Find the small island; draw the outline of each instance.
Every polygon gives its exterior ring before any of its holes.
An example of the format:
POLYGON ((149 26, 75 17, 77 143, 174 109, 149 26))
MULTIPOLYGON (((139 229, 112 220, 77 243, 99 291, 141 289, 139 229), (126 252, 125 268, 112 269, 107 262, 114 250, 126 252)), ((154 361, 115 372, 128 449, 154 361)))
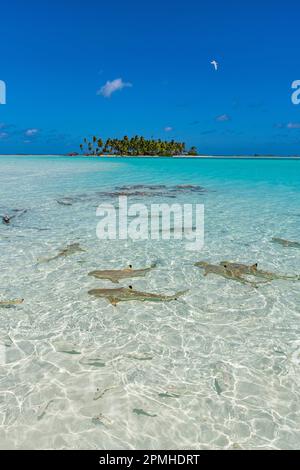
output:
POLYGON ((105 141, 93 135, 91 141, 85 138, 83 144, 80 144, 80 148, 82 153, 87 156, 107 156, 111 155, 118 156, 169 156, 182 155, 197 156, 197 148, 193 146, 187 152, 185 142, 177 142, 173 140, 169 141, 165 141, 160 139, 147 139, 142 136, 135 136, 131 138, 125 136, 121 139, 113 138, 109 138, 105 141))

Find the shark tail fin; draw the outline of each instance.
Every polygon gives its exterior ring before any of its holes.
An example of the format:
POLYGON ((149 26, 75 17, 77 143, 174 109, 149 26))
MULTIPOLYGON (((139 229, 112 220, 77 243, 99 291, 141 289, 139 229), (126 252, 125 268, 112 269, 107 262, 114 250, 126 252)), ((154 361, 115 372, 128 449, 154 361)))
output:
POLYGON ((205 261, 199 261, 195 263, 194 262, 194 266, 201 268, 205 268, 209 263, 205 261))

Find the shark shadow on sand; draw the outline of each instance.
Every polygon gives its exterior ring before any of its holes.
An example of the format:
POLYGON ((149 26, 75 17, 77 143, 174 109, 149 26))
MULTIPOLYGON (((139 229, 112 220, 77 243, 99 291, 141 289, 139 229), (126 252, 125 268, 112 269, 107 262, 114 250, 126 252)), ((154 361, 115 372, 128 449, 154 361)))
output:
POLYGON ((279 238, 274 237, 273 239, 272 237, 272 242, 275 243, 276 243, 284 247, 299 248, 300 248, 300 242, 287 240, 279 238))
POLYGON ((37 260, 40 262, 38 263, 49 262, 58 259, 62 257, 67 257, 80 252, 86 252, 86 250, 82 248, 81 247, 79 243, 74 243, 67 246, 67 247, 63 249, 56 255, 52 257, 48 258, 44 258, 37 260))

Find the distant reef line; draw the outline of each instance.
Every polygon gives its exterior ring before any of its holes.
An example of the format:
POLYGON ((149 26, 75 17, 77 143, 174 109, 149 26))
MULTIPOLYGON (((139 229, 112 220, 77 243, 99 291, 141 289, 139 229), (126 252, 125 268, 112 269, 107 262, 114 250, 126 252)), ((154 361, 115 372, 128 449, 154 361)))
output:
POLYGON ((17 154, 0 154, 0 157, 31 157, 29 156, 38 157, 70 157, 79 158, 77 157, 86 158, 112 159, 115 158, 132 158, 139 159, 143 158, 156 159, 164 158, 179 159, 218 159, 255 160, 300 160, 300 155, 254 155, 210 155, 206 154, 188 155, 175 155, 169 156, 151 155, 116 155, 112 154, 92 155, 82 155, 76 152, 66 153, 68 154, 62 153, 56 154, 52 153, 48 153, 44 154, 40 153, 32 154, 34 153, 27 154, 23 153, 17 154))

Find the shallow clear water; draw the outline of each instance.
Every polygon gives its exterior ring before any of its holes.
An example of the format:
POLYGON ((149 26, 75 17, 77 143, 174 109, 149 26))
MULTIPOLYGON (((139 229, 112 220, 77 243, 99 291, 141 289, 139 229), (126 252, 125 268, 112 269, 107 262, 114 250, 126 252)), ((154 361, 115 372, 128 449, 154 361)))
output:
POLYGON ((259 264, 262 269, 283 274, 300 274, 300 249, 283 247, 270 242, 273 236, 300 241, 300 161, 125 159, 104 160, 55 157, 0 157, 0 213, 11 213, 13 209, 28 209, 27 213, 15 218, 9 227, 0 224, 0 300, 24 298, 26 302, 14 308, 0 309, 0 448, 87 448, 156 449, 257 448, 294 449, 300 447, 300 283, 280 280, 261 285, 258 289, 213 275, 203 276, 202 270, 193 266, 196 259, 217 263, 223 259, 259 264), (145 197, 133 198, 132 202, 197 202, 205 204, 205 247, 200 253, 186 251, 184 241, 99 241, 96 236, 96 208, 99 203, 115 201, 113 197, 99 198, 98 191, 113 191, 116 186, 137 184, 198 184, 209 190, 202 194, 178 192, 175 199, 145 197), (111 281, 94 279, 86 274, 95 269, 118 269, 131 264, 140 269, 155 261, 159 265, 145 277, 121 282, 125 286, 132 284, 138 290, 168 294, 187 289, 188 293, 177 301, 168 303, 124 302, 113 308, 105 299, 94 299, 86 293, 94 287, 112 287, 111 281), (61 248, 78 241, 87 251, 41 264, 39 259, 55 255, 61 248), (66 197, 76 198, 72 206, 59 205, 56 201, 66 197))

